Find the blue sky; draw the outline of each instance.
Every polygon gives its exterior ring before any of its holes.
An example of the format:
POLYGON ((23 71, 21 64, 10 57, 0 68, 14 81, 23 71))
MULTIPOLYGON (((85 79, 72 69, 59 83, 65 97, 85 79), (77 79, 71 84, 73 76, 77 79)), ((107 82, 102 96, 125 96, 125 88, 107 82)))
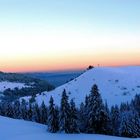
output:
MULTIPOLYGON (((59 59, 60 63, 62 63, 64 57, 66 57, 67 62, 71 63, 71 67, 75 67, 76 64, 72 66, 73 62, 74 61, 70 61, 70 58, 76 56, 83 57, 84 64, 78 60, 76 62, 81 64, 79 67, 85 66, 93 60, 95 59, 92 55, 96 56, 96 59, 102 56, 104 52, 106 56, 110 53, 116 52, 115 55, 117 57, 121 54, 123 57, 123 54, 132 59, 134 59, 134 62, 139 59, 138 54, 140 51, 140 43, 139 39, 140 35, 140 0, 0 0, 0 47, 4 48, 1 55, 3 62, 1 59, 0 63, 3 67, 4 71, 8 66, 4 67, 4 63, 9 63, 9 60, 11 60, 13 65, 10 65, 9 67, 14 67, 16 62, 18 65, 21 61, 22 62, 26 63, 29 59, 32 63, 32 59, 28 56, 31 56, 38 61, 42 60, 44 62, 49 63, 59 59), (64 55, 68 53, 68 58, 64 55), (136 58, 131 57, 136 54, 136 58), (87 60, 86 56, 89 56, 89 59, 87 60), (23 49, 19 49, 19 45, 23 49), (11 51, 7 52, 8 48, 11 51), (125 52, 126 48, 128 50, 125 52), (63 53, 63 57, 61 56, 63 53)), ((95 61, 96 64, 99 61, 102 65, 106 65, 104 61, 103 63, 100 59, 95 61)), ((116 58, 114 61, 118 64, 120 60, 116 58)), ((107 62, 108 66, 111 63, 108 57, 107 62)), ((53 66, 47 65, 51 69, 55 68, 53 66)), ((58 65, 58 67, 64 67, 65 64, 62 65, 64 66, 58 65)), ((19 64, 19 68, 21 67, 19 64)))
POLYGON ((30 26, 39 26, 39 25, 59 27, 65 27, 69 26, 75 28, 77 28, 78 25, 83 26, 86 28, 90 27, 92 28, 94 27, 104 29, 104 28, 108 30, 110 28, 114 29, 114 27, 121 30, 129 29, 131 31, 135 31, 139 30, 140 20, 140 1, 138 0, 0 0, 0 17, 1 24, 12 26, 13 24, 15 25, 27 27, 30 26))

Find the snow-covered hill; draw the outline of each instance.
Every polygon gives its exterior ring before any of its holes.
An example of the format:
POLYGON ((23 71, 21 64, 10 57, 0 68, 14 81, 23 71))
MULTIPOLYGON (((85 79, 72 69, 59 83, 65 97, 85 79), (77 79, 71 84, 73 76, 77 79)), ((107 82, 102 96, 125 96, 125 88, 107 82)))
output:
MULTIPOLYGON (((51 95, 54 99, 56 104, 59 105, 60 103, 61 95, 64 89, 66 89, 67 93, 69 93, 69 95, 70 99, 74 99, 77 105, 78 105, 83 101, 84 101, 85 96, 89 94, 92 86, 93 84, 97 84, 101 93, 103 100, 108 102, 109 106, 116 104, 120 104, 122 102, 130 101, 136 94, 140 94, 140 66, 134 66, 130 67, 100 67, 89 70, 84 73, 77 78, 61 86, 50 92, 44 92, 40 95, 37 95, 36 100, 39 104, 41 104, 43 100, 47 105, 48 103, 51 95)), ((25 99, 27 100, 31 97, 27 97, 25 99)))
MULTIPOLYGON (((29 122, 21 120, 16 120, 0 116, 0 129, 1 131, 0 136, 0 140, 67 140, 65 139, 70 140, 132 140, 128 138, 113 137, 111 136, 98 135, 90 134, 56 134, 48 133, 47 130, 47 126, 31 122, 29 122)), ((136 140, 140 140, 140 139, 136 139, 136 140)))
POLYGON ((11 89, 12 90, 16 88, 20 89, 24 87, 30 87, 28 86, 24 83, 12 82, 7 81, 3 81, 1 82, 0 83, 0 92, 2 92, 6 90, 7 89, 11 89))
POLYGON ((49 91, 55 88, 54 87, 46 81, 35 78, 29 77, 24 74, 14 73, 8 73, 0 72, 0 101, 10 101, 10 102, 25 96, 35 95, 44 91, 49 91))

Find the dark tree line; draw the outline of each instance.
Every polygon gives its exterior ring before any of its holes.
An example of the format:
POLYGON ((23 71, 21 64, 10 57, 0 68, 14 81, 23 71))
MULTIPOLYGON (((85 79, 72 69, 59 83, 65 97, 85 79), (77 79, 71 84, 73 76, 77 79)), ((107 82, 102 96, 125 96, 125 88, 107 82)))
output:
POLYGON ((22 100, 22 102, 17 101, 13 103, 3 102, 0 103, 0 115, 7 116, 12 118, 28 120, 44 124, 47 124, 48 131, 54 133, 58 132, 73 133, 80 133, 101 134, 112 135, 116 136, 131 137, 140 137, 140 95, 136 95, 134 99, 129 103, 122 103, 119 107, 118 105, 112 106, 110 109, 107 104, 108 103, 104 103, 99 92, 97 85, 94 85, 91 90, 90 94, 85 97, 85 101, 81 103, 80 107, 78 108, 77 108, 73 99, 70 102, 68 96, 65 90, 63 91, 61 101, 60 107, 59 107, 54 104, 54 100, 52 96, 50 99, 48 108, 44 103, 44 101, 40 106, 31 100, 28 104, 25 100, 22 100))

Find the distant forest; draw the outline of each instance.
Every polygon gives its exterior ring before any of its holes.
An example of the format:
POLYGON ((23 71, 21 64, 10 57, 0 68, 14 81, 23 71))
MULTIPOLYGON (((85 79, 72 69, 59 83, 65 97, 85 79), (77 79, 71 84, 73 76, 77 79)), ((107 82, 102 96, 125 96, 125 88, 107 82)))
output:
POLYGON ((50 84, 46 81, 40 79, 29 77, 23 74, 11 73, 6 73, 0 72, 0 79, 1 83, 3 81, 13 82, 22 83, 26 83, 24 84, 28 86, 26 87, 24 87, 20 89, 17 88, 13 89, 7 89, 2 93, 0 94, 5 95, 0 97, 2 101, 8 101, 10 102, 20 98, 20 97, 29 96, 35 96, 35 95, 40 93, 44 91, 49 91, 54 89, 54 86, 50 84))

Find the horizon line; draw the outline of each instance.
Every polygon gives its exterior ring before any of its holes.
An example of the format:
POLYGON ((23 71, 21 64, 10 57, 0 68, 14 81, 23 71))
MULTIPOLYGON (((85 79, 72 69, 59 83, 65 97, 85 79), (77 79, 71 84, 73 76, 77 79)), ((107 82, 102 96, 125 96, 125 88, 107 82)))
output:
POLYGON ((27 70, 23 71, 6 71, 0 70, 0 72, 5 73, 22 73, 20 74, 25 73, 55 73, 59 72, 57 73, 66 72, 70 72, 81 71, 88 70, 86 69, 90 66, 93 66, 94 68, 105 67, 131 67, 140 66, 140 64, 136 64, 132 65, 134 64, 128 65, 101 65, 97 64, 99 65, 87 65, 87 67, 80 68, 76 68, 62 69, 52 70, 54 69, 50 70, 34 70, 36 71, 32 70, 29 70, 25 71, 27 70))

